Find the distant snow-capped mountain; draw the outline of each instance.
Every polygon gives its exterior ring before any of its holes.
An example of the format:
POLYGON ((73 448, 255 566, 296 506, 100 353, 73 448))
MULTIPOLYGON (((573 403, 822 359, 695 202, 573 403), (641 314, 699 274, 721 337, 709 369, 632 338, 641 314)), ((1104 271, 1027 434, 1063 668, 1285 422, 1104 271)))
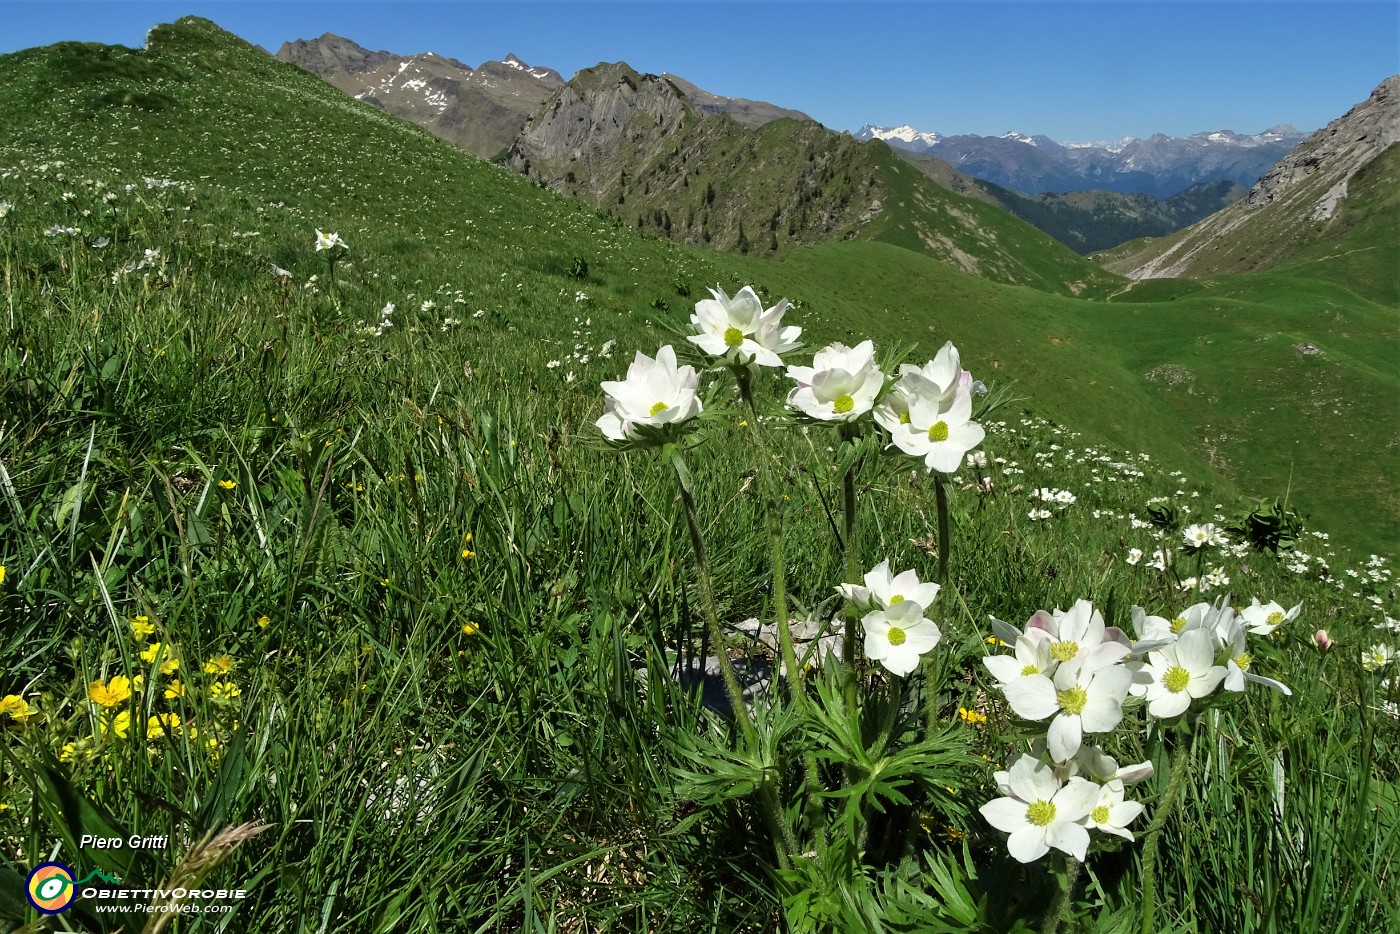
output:
POLYGON ((866 124, 855 136, 859 140, 881 139, 893 145, 913 151, 926 151, 944 138, 935 132, 921 132, 908 125, 890 128, 878 127, 866 124))
POLYGON ((1286 123, 1249 136, 1228 130, 1207 131, 1177 138, 1158 133, 1146 139, 1127 137, 1116 141, 1058 142, 1046 136, 1011 132, 995 137, 970 134, 947 136, 906 126, 889 128, 866 125, 855 136, 862 140, 881 139, 893 146, 940 157, 963 173, 1029 194, 1097 189, 1127 193, 1143 193, 1166 198, 1202 182, 1227 181, 1250 187, 1306 136, 1286 123))

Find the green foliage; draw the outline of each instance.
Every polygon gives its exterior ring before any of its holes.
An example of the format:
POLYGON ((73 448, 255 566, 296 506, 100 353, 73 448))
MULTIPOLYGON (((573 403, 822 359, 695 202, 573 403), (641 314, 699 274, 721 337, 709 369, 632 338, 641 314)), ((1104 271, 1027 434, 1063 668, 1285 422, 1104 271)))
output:
MULTIPOLYGON (((235 848, 208 881, 250 891, 231 915, 180 920, 190 931, 775 930, 787 914, 838 930, 1012 930, 1041 914, 1054 886, 1043 871, 1014 864, 974 810, 994 793, 990 772, 1021 739, 981 672, 988 614, 1013 620, 1088 596, 1124 626, 1132 602, 1166 614, 1193 598, 1123 554, 1161 544, 1127 517, 1162 495, 1190 522, 1249 507, 1191 448, 1201 412, 1247 412, 1220 387, 1253 385, 1265 368, 1212 375, 1194 358, 1197 397, 1138 377, 1165 360, 1252 350, 1337 380, 1356 404, 1336 432, 1381 424, 1387 334, 1383 310, 1317 280, 1258 277, 1099 303, 984 282, 890 243, 848 242, 741 259, 655 240, 459 152, 193 20, 156 30, 148 51, 64 47, 0 57, 0 335, 0 697, 21 696, 34 713, 0 718, 0 915, 21 924, 37 920, 15 897, 29 867, 50 857, 88 865, 71 838, 86 826, 169 836, 173 844, 126 868, 147 883, 170 878, 203 832, 259 820, 272 828, 235 848), (1006 408, 989 417, 987 486, 965 473, 949 482, 954 529, 933 733, 908 728, 907 696, 870 674, 858 715, 828 684, 822 710, 773 712, 760 753, 737 753, 671 671, 700 652, 697 595, 668 465, 597 449, 598 383, 684 330, 689 308, 655 309, 653 300, 748 282, 770 302, 787 294, 809 347, 870 334, 881 348, 918 342, 916 361, 952 336, 978 378, 1014 387, 1035 415, 1006 408), (775 870, 770 835, 741 791, 769 787, 797 827, 845 827, 827 859, 775 870), (1305 325, 1317 301, 1348 317, 1324 360, 1297 361, 1256 338, 1305 325), (89 696, 90 684, 140 676, 124 725, 89 696), (1079 501, 1044 522, 1027 518, 1029 489, 1072 487, 1079 501), (807 748, 819 753, 821 821, 797 807, 807 748), (330 292, 314 229, 338 231, 348 243, 330 292), (103 95, 160 92, 175 103, 153 111, 103 95), (587 280, 570 275, 572 258, 588 256, 587 280)), ((1297 537, 1313 559, 1305 572, 1265 555, 1214 554, 1238 593, 1306 607, 1256 664, 1294 686, 1292 699, 1256 693, 1212 728, 1164 868, 1162 917, 1176 926, 1270 930, 1394 926, 1396 688, 1356 663, 1394 608, 1388 567, 1356 565, 1315 534, 1355 515, 1385 529, 1389 468, 1345 436, 1327 474, 1371 484, 1297 537), (1320 654, 1306 634, 1324 621, 1338 648, 1320 654)), ((724 625, 773 612, 755 475, 762 464, 726 386, 714 390, 689 457, 724 625)), ((776 420, 788 382, 768 372, 753 380, 784 502, 784 544, 792 605, 820 609, 845 575, 832 531, 843 463, 821 435, 776 420)), ((861 478, 860 553, 926 572, 935 565, 934 491, 922 473, 878 473, 861 478)), ((1107 930, 1138 898, 1135 850, 1098 854, 1074 908, 1084 930, 1107 930)), ((1262 464, 1276 437, 1238 442, 1233 464, 1262 464)), ((1154 751, 1127 737, 1112 753, 1136 762, 1154 751)), ((1288 397, 1301 434, 1311 410, 1288 397)), ((768 654, 731 638, 735 656, 768 654)))
POLYGON ((1302 532, 1302 523, 1296 511, 1290 510, 1277 499, 1261 502, 1236 522, 1226 527, 1230 533, 1250 543, 1256 550, 1277 553, 1291 550, 1299 543, 1302 532))

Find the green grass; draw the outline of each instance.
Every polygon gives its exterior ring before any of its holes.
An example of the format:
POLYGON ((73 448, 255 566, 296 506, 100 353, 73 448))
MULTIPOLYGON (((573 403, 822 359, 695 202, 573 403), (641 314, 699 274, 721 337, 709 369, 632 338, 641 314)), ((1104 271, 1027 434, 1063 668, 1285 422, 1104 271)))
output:
MULTIPOLYGON (((979 495, 969 474, 952 481, 954 536, 936 712, 957 757, 956 799, 922 788, 914 801, 932 829, 915 835, 910 859, 871 860, 864 889, 890 930, 1005 931, 1042 914, 1053 884, 1038 865, 1025 872, 971 809, 994 794, 991 771, 1024 732, 993 693, 981 664, 988 614, 1013 621, 1087 597, 1122 624, 1132 603, 1171 613, 1190 601, 1169 577, 1123 559, 1166 541, 1133 520, 1164 496, 1185 522, 1230 518, 1250 506, 1193 448, 1193 410, 1140 372, 1180 359, 1207 392, 1212 351, 1158 330, 1167 312, 1193 335, 1237 309, 1221 336, 1244 346, 1263 311, 1289 313, 1265 276, 1090 302, 982 282, 890 243, 839 243, 795 251, 777 262, 707 253, 652 239, 457 152, 193 21, 157 31, 154 56, 73 46, 0 58, 0 199, 14 205, 0 223, 0 566, 0 696, 22 695, 36 714, 0 722, 0 918, 36 923, 17 896, 28 868, 50 857, 149 884, 173 878, 204 833, 253 822, 270 828, 238 846, 222 843, 207 884, 250 891, 233 914, 183 917, 170 930, 427 931, 532 930, 760 931, 779 929, 783 887, 770 871, 772 853, 745 802, 699 808, 681 781, 698 728, 693 698, 666 685, 667 663, 700 627, 693 562, 666 464, 598 445, 599 380, 619 378, 635 350, 652 353, 708 284, 758 284, 769 301, 788 294, 810 349, 834 339, 920 344, 919 360, 951 337, 978 378, 1015 387, 1033 416, 1006 409, 988 419, 993 492, 979 495), (125 739, 86 696, 91 681, 139 675, 125 739), (78 851, 76 836, 105 829, 170 836, 167 851, 78 851), (146 615, 181 667, 163 675, 131 634, 133 618, 146 615), (1071 488, 1079 501, 1048 521, 1028 518, 1033 488, 1071 488), (340 232, 351 248, 333 269, 312 247, 314 228, 340 232), (115 90, 170 96, 164 110, 113 102, 115 90), (148 741, 147 718, 173 713, 182 729, 148 741), (964 725, 958 707, 985 712, 987 726, 964 725), (203 668, 225 654, 236 663, 226 676, 203 668), (44 234, 52 223, 82 227, 81 236, 44 234), (391 301, 393 327, 370 336, 391 301)), ((1295 687, 1291 700, 1252 690, 1201 731, 1182 820, 1167 836, 1158 919, 1183 930, 1389 930, 1400 920, 1394 896, 1396 691, 1358 661, 1396 612, 1390 570, 1351 559, 1339 526, 1313 523, 1298 557, 1213 553, 1237 596, 1304 604, 1304 617, 1261 647, 1259 666, 1295 687), (1338 647, 1322 655, 1307 640, 1324 626, 1338 647)), ((754 474, 761 463, 724 388, 691 463, 724 622, 771 616, 771 579, 754 474)), ((774 422, 767 429, 786 499, 788 585, 798 607, 814 613, 845 574, 831 519, 840 491, 832 433, 774 422)), ((936 567, 932 483, 873 462, 861 474, 861 555, 931 575, 936 567)), ((1343 302, 1349 330, 1301 365, 1337 367, 1357 404, 1383 371, 1388 312, 1320 283, 1295 297, 1292 328, 1305 328, 1313 299, 1343 302)), ((1093 857, 1075 908, 1078 930, 1108 930, 1137 910, 1140 844, 1093 857)), ((1124 762, 1166 755, 1136 707, 1111 746, 1124 762)), ((768 373, 755 384, 766 413, 778 416, 788 380, 768 373)), ((115 930, 117 915, 66 913, 73 929, 115 930)), ((1166 777, 1141 788, 1150 809, 1166 777)))

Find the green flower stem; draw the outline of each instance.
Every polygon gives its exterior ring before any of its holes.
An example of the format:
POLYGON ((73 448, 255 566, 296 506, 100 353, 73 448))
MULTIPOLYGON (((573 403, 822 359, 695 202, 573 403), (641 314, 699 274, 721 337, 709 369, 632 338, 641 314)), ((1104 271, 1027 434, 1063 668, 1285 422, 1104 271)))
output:
POLYGON ((771 552, 772 588, 776 621, 783 662, 789 682, 797 685, 792 693, 801 710, 805 705, 806 699, 801 687, 805 674, 797 662, 789 622, 786 589, 781 493, 774 485, 766 447, 759 425, 758 411, 752 392, 751 381, 752 375, 746 365, 734 369, 740 394, 750 410, 749 428, 759 460, 765 510, 765 517, 771 552))
POLYGON ((1161 832, 1174 813, 1179 800, 1180 789, 1188 772, 1193 744, 1190 737, 1182 737, 1181 743, 1173 754, 1173 764, 1169 782, 1146 834, 1142 863, 1142 934, 1156 934, 1154 919, 1156 888, 1155 869, 1161 832))
POLYGON ((709 638, 717 654, 722 677, 731 703, 732 712, 739 724, 747 746, 756 751, 759 747, 757 733, 748 714, 741 689, 726 650, 726 642, 719 624, 711 578, 705 553, 702 534, 693 497, 689 488, 689 474, 679 452, 673 454, 672 462, 675 469, 696 562, 697 576, 709 638))
MULTIPOLYGON (((843 477, 843 508, 846 579, 849 584, 859 585, 862 581, 857 530, 856 497, 856 477, 857 463, 852 463, 843 477)), ((856 686, 855 645, 856 612, 848 609, 843 641, 844 680, 844 692, 848 710, 857 710, 856 686)))
POLYGON ((1065 872, 1062 886, 1056 894, 1042 924, 1042 934, 1058 934, 1063 923, 1069 919, 1073 898, 1078 876, 1083 864, 1072 856, 1066 858, 1065 872))
MULTIPOLYGON (((938 581, 942 607, 946 608, 950 599, 947 591, 950 541, 950 522, 947 490, 942 474, 935 473, 935 494, 938 525, 938 581)), ((932 735, 936 727, 938 707, 937 702, 942 676, 941 665, 926 664, 925 669, 925 695, 926 735, 932 735)), ((946 627, 950 615, 946 610, 940 614, 942 623, 946 627)))

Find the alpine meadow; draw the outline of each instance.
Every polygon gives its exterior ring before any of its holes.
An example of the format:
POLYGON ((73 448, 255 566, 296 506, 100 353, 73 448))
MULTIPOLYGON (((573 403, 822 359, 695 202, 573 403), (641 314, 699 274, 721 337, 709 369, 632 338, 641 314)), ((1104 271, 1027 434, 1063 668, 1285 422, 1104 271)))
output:
POLYGON ((1400 76, 1357 92, 1357 108, 1299 144, 1254 187, 1186 227, 1084 256, 1021 216, 1074 228, 1140 210, 1129 196, 1033 199, 768 105, 728 99, 617 63, 549 79, 517 122, 495 99, 475 105, 494 122, 418 124, 193 16, 151 29, 144 49, 71 42, 0 55, 0 916, 18 931, 439 932, 1392 932, 1400 929, 1400 611, 1392 569, 1400 519, 1400 76))

